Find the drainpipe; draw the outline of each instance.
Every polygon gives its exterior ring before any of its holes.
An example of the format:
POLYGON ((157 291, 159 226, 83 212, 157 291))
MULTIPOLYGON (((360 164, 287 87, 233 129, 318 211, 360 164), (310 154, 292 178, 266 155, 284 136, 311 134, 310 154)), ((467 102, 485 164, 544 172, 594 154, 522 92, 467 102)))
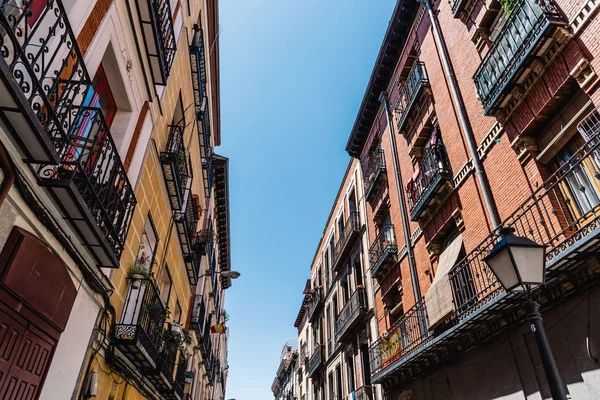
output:
POLYGON ((399 167, 398 154, 396 144, 393 120, 386 92, 385 91, 380 94, 379 100, 385 108, 385 112, 390 140, 397 192, 400 205, 404 237, 406 246, 413 291, 417 308, 419 326, 422 336, 426 331, 424 320, 421 309, 418 305, 421 303, 421 294, 416 265, 411 238, 408 213, 406 207, 405 196, 402 177, 399 167))
POLYGON ((9 192, 14 183, 15 177, 14 171, 9 157, 3 145, 0 143, 0 167, 2 170, 4 175, 2 183, 0 186, 0 206, 2 205, 8 195, 9 192))
POLYGON ((451 91, 453 102, 458 113, 461 127, 468 145, 474 169, 478 179, 479 183, 494 230, 498 229, 501 223, 491 191, 487 177, 477 151, 477 147, 471 126, 467 114, 462 96, 460 92, 455 74, 443 37, 439 23, 435 14, 430 0, 423 0, 427 9, 431 21, 434 38, 441 55, 441 60, 444 67, 451 91))

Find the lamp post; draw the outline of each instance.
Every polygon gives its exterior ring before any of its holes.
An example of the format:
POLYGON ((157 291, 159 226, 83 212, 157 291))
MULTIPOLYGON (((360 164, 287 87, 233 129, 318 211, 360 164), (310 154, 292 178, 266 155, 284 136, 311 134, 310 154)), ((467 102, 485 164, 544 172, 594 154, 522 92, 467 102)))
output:
MULTIPOLYGON (((235 279, 239 278, 241 274, 237 271, 220 271, 215 273, 222 276, 226 278, 235 279)), ((198 277, 199 278, 206 276, 211 275, 212 271, 208 271, 198 277)))
POLYGON ((545 283, 545 247, 529 239, 515 236, 513 228, 507 227, 501 229, 501 240, 495 244, 490 253, 484 260, 498 279, 500 283, 508 292, 527 292, 527 297, 524 306, 527 313, 526 317, 536 341, 553 400, 563 400, 567 399, 566 391, 558 370, 545 330, 542 317, 539 311, 540 305, 531 298, 531 290, 545 283))

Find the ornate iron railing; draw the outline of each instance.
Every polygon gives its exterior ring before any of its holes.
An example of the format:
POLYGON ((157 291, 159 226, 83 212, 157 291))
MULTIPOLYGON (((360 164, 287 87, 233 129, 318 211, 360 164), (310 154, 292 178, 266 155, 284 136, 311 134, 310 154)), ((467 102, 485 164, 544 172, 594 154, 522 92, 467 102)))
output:
POLYGON ((369 253, 372 276, 375 277, 382 266, 384 266, 389 257, 397 255, 398 250, 393 225, 390 224, 382 226, 377 236, 374 241, 370 246, 369 253))
POLYGON ((177 213, 175 217, 175 221, 180 241, 181 248, 185 263, 188 279, 191 285, 195 285, 198 279, 200 263, 200 258, 204 250, 204 244, 198 240, 196 229, 200 216, 200 209, 199 198, 196 194, 188 197, 184 212, 177 213))
POLYGON ((122 350, 134 364, 139 364, 143 366, 156 367, 159 361, 159 355, 161 347, 162 333, 164 329, 167 311, 152 280, 132 277, 128 279, 129 285, 120 322, 115 326, 115 337, 117 345, 123 345, 122 350), (150 360, 140 362, 137 355, 130 351, 134 347, 130 346, 131 342, 139 343, 144 349, 150 360))
POLYGON ((332 267, 336 271, 340 266, 342 261, 348 253, 348 251, 351 247, 351 245, 359 235, 360 229, 360 216, 358 212, 351 212, 347 220, 345 221, 343 229, 340 233, 334 249, 332 267))
POLYGON ((429 80, 423 62, 419 61, 416 61, 410 71, 400 91, 398 102, 396 106, 396 111, 398 115, 398 130, 401 131, 406 123, 411 110, 419 97, 422 89, 429 86, 429 80))
POLYGON ((453 177, 445 146, 443 143, 437 143, 427 148, 419 166, 419 172, 417 176, 412 179, 407 186, 407 191, 408 203, 412 221, 417 220, 426 208, 428 203, 442 185, 447 182, 452 182, 453 177))
POLYGON ((324 361, 324 345, 316 345, 311 356, 309 360, 308 369, 308 376, 310 377, 320 368, 324 361))
POLYGON ((175 35, 174 22, 169 0, 136 0, 139 18, 142 25, 142 36, 149 61, 153 82, 157 85, 166 85, 175 56, 176 50, 176 40, 175 35))
POLYGON ((468 2, 468 0, 452 0, 451 3, 451 8, 453 15, 455 18, 459 17, 461 12, 464 10, 465 6, 468 2))
POLYGON ((335 326, 335 332, 338 340, 342 340, 347 334, 355 322, 359 320, 360 316, 365 313, 367 306, 367 302, 366 291, 364 287, 360 288, 357 288, 343 308, 338 317, 335 326))
MULTIPOLYGON (((586 143, 577 151, 541 185, 503 221, 502 226, 510 226, 516 230, 515 234, 528 238, 546 247, 546 270, 553 271, 568 269, 569 258, 562 256, 568 252, 574 251, 585 243, 589 246, 589 238, 600 235, 600 195, 591 180, 600 180, 600 114, 595 110, 578 126, 586 143)), ((483 261, 500 236, 494 231, 452 268, 449 274, 455 308, 452 319, 445 323, 445 329, 452 327, 468 329, 469 321, 477 316, 484 319, 486 307, 504 299, 505 292, 485 262, 483 261)), ((424 297, 420 304, 413 307, 377 341, 372 346, 370 350, 372 377, 382 376, 410 359, 411 355, 444 335, 439 328, 432 330, 427 329, 427 305, 424 297), (422 333, 419 328, 419 314, 424 320, 426 331, 422 333)), ((507 303, 503 308, 504 314, 511 305, 507 303)), ((556 275, 548 274, 551 278, 556 275)))
POLYGON ((364 170, 364 177, 365 197, 369 202, 375 192, 375 188, 379 182, 379 178, 383 176, 386 168, 384 154, 383 149, 378 149, 370 154, 366 163, 366 167, 364 170))
POLYGON ((0 1, 0 34, 2 38, 2 55, 21 94, 29 104, 30 110, 22 112, 35 115, 47 138, 54 147, 55 157, 60 162, 56 165, 35 164, 42 184, 56 189, 56 193, 65 188, 70 191, 70 201, 83 202, 88 212, 83 214, 78 210, 72 209, 63 198, 60 205, 65 210, 66 218, 72 220, 84 219, 97 228, 93 229, 106 240, 106 255, 102 255, 96 239, 81 233, 84 243, 89 243, 100 264, 117 266, 136 203, 135 196, 105 120, 100 109, 95 107, 88 107, 90 95, 94 89, 61 1, 57 0, 47 3, 41 13, 36 10, 41 0, 25 2, 0 1))
POLYGON ((194 34, 190 48, 190 60, 192 79, 192 86, 196 111, 196 122, 198 134, 202 137, 199 141, 201 154, 203 159, 203 163, 207 167, 202 169, 205 192, 207 199, 210 195, 210 186, 212 183, 212 176, 209 177, 209 172, 208 153, 212 154, 210 147, 210 140, 207 140, 205 133, 210 136, 210 124, 208 120, 209 116, 208 109, 208 99, 206 93, 206 62, 203 31, 198 25, 194 25, 194 34))
POLYGON ((512 9, 504 26, 475 73, 473 77, 477 92, 486 114, 492 113, 495 106, 502 94, 515 78, 516 73, 523 64, 528 61, 531 53, 543 37, 547 35, 552 28, 559 25, 565 25, 559 12, 551 1, 520 0, 512 9))
POLYGON ((184 202, 188 181, 191 177, 190 171, 188 154, 184 142, 184 126, 180 125, 171 125, 169 128, 169 136, 164 150, 161 154, 161 162, 163 166, 163 171, 172 208, 177 211, 182 209, 184 202))
POLYGON ((311 320, 317 315, 316 311, 323 305, 323 295, 322 288, 319 287, 314 289, 311 295, 312 298, 310 303, 308 307, 308 316, 309 320, 311 320))
POLYGON ((355 400, 374 400, 374 396, 375 390, 373 386, 362 386, 362 387, 355 391, 355 397, 354 395, 355 400))

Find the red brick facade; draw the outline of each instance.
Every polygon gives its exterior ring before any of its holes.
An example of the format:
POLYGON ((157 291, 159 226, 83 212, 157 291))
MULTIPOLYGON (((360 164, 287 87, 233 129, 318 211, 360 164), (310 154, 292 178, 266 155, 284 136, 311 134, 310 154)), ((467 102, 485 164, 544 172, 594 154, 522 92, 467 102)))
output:
MULTIPOLYGON (((600 22, 595 9, 588 13, 583 7, 590 1, 556 0, 561 18, 556 28, 548 28, 548 41, 535 49, 535 55, 523 61, 528 69, 501 94, 505 97, 491 114, 486 116, 474 84, 474 77, 494 38, 481 33, 491 26, 490 16, 498 2, 487 0, 475 0, 468 3, 461 15, 454 17, 452 7, 454 2, 439 1, 434 5, 477 146, 485 149, 480 153, 500 220, 505 220, 544 183, 560 164, 556 156, 569 147, 568 142, 580 143, 574 126, 566 133, 561 131, 580 110, 579 120, 583 119, 600 101, 596 71, 600 70, 600 22), (575 108, 571 103, 580 101, 584 106, 575 108)), ((465 137, 449 87, 450 83, 442 64, 440 48, 436 44, 427 12, 422 5, 412 22, 387 90, 394 117, 392 132, 396 141, 402 186, 406 189, 409 179, 415 175, 428 139, 437 123, 454 177, 453 189, 440 193, 437 205, 418 221, 410 221, 410 227, 421 295, 426 294, 438 270, 439 252, 453 231, 461 233, 467 255, 491 233, 492 227, 480 185, 468 163, 471 158, 465 137), (409 72, 417 60, 423 63, 430 84, 410 107, 408 122, 400 123, 402 117, 396 109, 409 72)), ((376 277, 376 314, 380 336, 389 329, 397 318, 389 314, 399 303, 383 301, 394 286, 400 284, 402 309, 405 313, 415 305, 409 262, 403 249, 405 242, 402 227, 402 216, 392 160, 393 156, 383 107, 379 107, 368 137, 364 142, 360 156, 365 178, 369 177, 366 165, 373 150, 380 146, 385 154, 387 183, 372 198, 367 205, 369 242, 373 244, 386 208, 389 207, 389 219, 394 227, 399 260, 385 272, 376 277)), ((551 214, 545 224, 566 225, 551 214)), ((497 28, 503 30, 501 15, 497 28)), ((592 185, 599 191, 600 186, 596 180, 592 185)))

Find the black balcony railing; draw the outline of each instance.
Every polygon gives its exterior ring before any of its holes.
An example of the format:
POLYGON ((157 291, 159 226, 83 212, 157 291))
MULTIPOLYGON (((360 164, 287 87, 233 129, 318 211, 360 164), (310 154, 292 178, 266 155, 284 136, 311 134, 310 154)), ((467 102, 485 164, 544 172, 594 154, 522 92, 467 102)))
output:
POLYGON ((308 317, 311 322, 318 314, 318 310, 323 306, 323 295, 322 288, 319 287, 314 289, 311 295, 311 301, 308 307, 308 317))
POLYGON ((357 400, 374 400, 374 395, 375 391, 373 386, 362 386, 362 387, 355 391, 355 394, 354 399, 357 400))
MULTIPOLYGON (((512 85, 519 80, 519 71, 524 70, 526 66, 533 58, 533 52, 543 39, 551 35, 555 27, 565 25, 560 14, 551 1, 519 0, 513 7, 505 24, 478 68, 473 78, 477 92, 486 114, 493 114, 501 100, 512 85)), ((539 57, 538 53, 535 57, 539 57)))
POLYGON ((366 291, 364 287, 359 287, 355 291, 343 308, 338 317, 335 325, 336 339, 341 342, 346 339, 356 325, 366 313, 368 307, 367 302, 366 291))
POLYGON ((370 154, 366 164, 366 168, 364 171, 364 179, 365 197, 367 201, 371 201, 375 193, 377 192, 376 189, 383 178, 385 178, 385 173, 386 167, 383 149, 378 149, 370 154))
POLYGON ((209 177, 209 170, 208 155, 213 153, 210 147, 210 127, 208 107, 208 99, 206 91, 206 81, 207 77, 206 70, 206 57, 203 30, 195 24, 194 29, 194 34, 190 48, 190 60, 192 79, 192 86, 196 111, 196 121, 198 133, 201 137, 199 141, 203 163, 207 167, 202 169, 205 192, 207 199, 210 195, 210 186, 209 181, 212 182, 212 176, 209 177))
POLYGON ((370 247, 369 252, 372 276, 376 277, 380 271, 384 270, 385 267, 396 261, 398 250, 393 225, 383 225, 381 228, 376 238, 370 247))
POLYGON ((136 202, 134 194, 106 122, 99 108, 88 107, 90 94, 94 89, 61 1, 44 3, 42 12, 34 12, 42 0, 24 2, 0 2, 0 33, 3 39, 2 61, 0 65, 0 92, 6 100, 0 108, 9 131, 21 148, 25 160, 35 166, 41 185, 48 187, 66 219, 100 266, 117 267, 136 202))
POLYGON ((167 80, 173 63, 176 51, 176 40, 172 13, 169 0, 136 0, 139 18, 142 26, 142 35, 147 55, 148 55, 151 73, 153 78, 153 82, 157 85, 166 85, 167 80))
POLYGON ((398 116, 398 129, 401 133, 413 108, 419 101, 421 95, 424 89, 429 87, 429 81, 424 64, 422 61, 416 61, 410 71, 401 89, 396 109, 398 116))
POLYGON ((185 207, 185 211, 175 214, 175 222, 186 267, 188 278, 191 285, 195 285, 198 279, 200 262, 200 258, 204 250, 204 244, 200 242, 196 232, 197 226, 200 216, 200 209, 199 198, 196 194, 188 197, 185 207))
POLYGON ((452 179, 453 177, 445 147, 442 143, 438 143, 426 149, 420 164, 419 165, 419 173, 409 183, 407 187, 407 195, 410 212, 411 220, 416 221, 429 209, 432 203, 435 203, 436 197, 447 185, 452 185, 452 179))
POLYGON ((312 377, 317 370, 323 365, 324 359, 324 345, 316 345, 311 356, 309 360, 308 369, 308 377, 312 377))
POLYGON ((164 150, 160 155, 165 180, 172 209, 177 211, 182 209, 190 175, 189 159, 184 142, 184 127, 180 125, 171 125, 168 140, 164 150))
MULTIPOLYGON (((377 383, 387 374, 401 369, 406 370, 418 362, 417 354, 427 349, 429 356, 436 348, 450 358, 449 348, 465 349, 499 330, 516 323, 522 318, 520 314, 512 311, 520 301, 521 294, 506 293, 483 260, 500 237, 493 231, 476 247, 452 268, 449 274, 455 310, 450 320, 432 330, 428 329, 427 306, 425 299, 418 305, 407 311, 404 316, 370 348, 370 357, 373 381, 377 383), (419 316, 424 321, 425 333, 419 330, 419 316), (491 325, 489 329, 472 332, 476 328, 491 325), (456 341, 460 341, 459 345, 451 345, 456 341)), ((584 128, 592 126, 595 132, 585 134, 586 142, 579 150, 525 200, 501 225, 516 228, 516 234, 530 239, 546 247, 546 288, 550 288, 588 257, 598 254, 600 243, 600 194, 593 186, 592 179, 600 179, 600 123, 591 123, 584 128)), ((562 288, 556 291, 544 290, 547 299, 566 295, 570 292, 562 288)), ((577 290, 575 285, 571 285, 571 293, 577 290)), ((596 114, 596 121, 600 121, 600 114, 596 114)))
POLYGON ((360 235, 361 226, 360 225, 360 217, 358 212, 351 212, 349 218, 344 222, 343 230, 339 233, 339 237, 334 248, 332 266, 335 272, 339 269, 343 261, 348 254, 356 240, 360 235))
POLYGON ((174 334, 170 324, 162 334, 161 345, 157 368, 145 371, 145 377, 166 397, 170 399, 174 399, 175 389, 175 371, 181 343, 179 334, 174 334))
POLYGON ((161 342, 166 318, 167 310, 159 296, 157 289, 150 279, 143 279, 129 278, 129 285, 120 322, 115 326, 115 342, 120 351, 138 368, 148 370, 157 368, 160 361, 161 342))

